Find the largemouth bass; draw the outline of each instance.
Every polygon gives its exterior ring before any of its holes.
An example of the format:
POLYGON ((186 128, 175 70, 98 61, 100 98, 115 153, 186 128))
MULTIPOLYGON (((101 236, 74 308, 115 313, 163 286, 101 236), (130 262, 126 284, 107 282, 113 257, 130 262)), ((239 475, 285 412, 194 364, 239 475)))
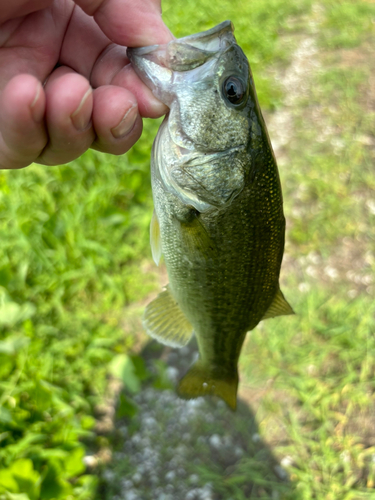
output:
POLYGON ((281 188, 275 158, 258 102, 252 75, 246 56, 236 42, 231 21, 225 21, 211 30, 172 41, 165 45, 128 49, 128 54, 136 72, 159 100, 169 106, 170 111, 163 122, 154 141, 151 164, 153 197, 155 209, 151 224, 151 249, 157 265, 163 253, 170 282, 167 288, 145 309, 144 326, 149 335, 170 346, 184 346, 195 332, 200 357, 178 384, 177 392, 183 399, 216 394, 232 408, 236 408, 238 381, 237 363, 246 333, 264 319, 293 312, 279 288, 279 273, 283 255, 285 226, 281 188))

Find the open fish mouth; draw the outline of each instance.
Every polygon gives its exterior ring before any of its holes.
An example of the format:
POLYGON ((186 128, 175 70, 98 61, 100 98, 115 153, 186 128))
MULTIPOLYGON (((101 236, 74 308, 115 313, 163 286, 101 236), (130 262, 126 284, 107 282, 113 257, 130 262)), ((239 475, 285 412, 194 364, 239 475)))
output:
POLYGON ((154 144, 153 164, 165 188, 186 204, 193 206, 202 214, 213 206, 222 207, 243 189, 245 170, 239 156, 244 153, 248 139, 250 123, 246 114, 240 114, 247 102, 249 69, 247 60, 233 34, 234 28, 231 21, 225 21, 209 30, 171 41, 167 44, 128 49, 128 55, 136 73, 158 99, 169 107, 170 111, 160 129, 154 144), (226 98, 224 83, 233 78, 234 95, 240 99, 240 106, 226 98))
POLYGON ((178 83, 182 80, 187 81, 186 72, 202 66, 202 72, 196 71, 192 72, 191 81, 195 81, 211 73, 213 65, 207 64, 211 59, 214 65, 219 55, 236 43, 233 33, 235 26, 228 20, 206 31, 175 40, 163 45, 155 45, 138 48, 128 48, 127 54, 138 75, 142 80, 152 91, 157 98, 168 105, 171 99, 168 91, 171 85, 178 83))

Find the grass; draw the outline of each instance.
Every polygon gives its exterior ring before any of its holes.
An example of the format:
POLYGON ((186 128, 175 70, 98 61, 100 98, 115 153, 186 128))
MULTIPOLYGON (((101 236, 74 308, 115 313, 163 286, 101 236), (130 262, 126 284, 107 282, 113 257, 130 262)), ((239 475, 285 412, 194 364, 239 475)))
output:
POLYGON ((22 171, 1 173, 0 225, 1 241, 0 266, 0 443, 0 496, 11 499, 11 494, 25 494, 32 500, 38 498, 92 498, 96 480, 94 475, 82 475, 85 469, 82 458, 86 452, 80 440, 84 438, 94 446, 96 438, 92 431, 95 422, 94 411, 106 392, 108 365, 115 355, 125 355, 134 340, 125 335, 121 324, 125 305, 138 299, 154 286, 152 276, 145 275, 144 282, 139 283, 139 268, 148 252, 147 234, 151 205, 149 189, 149 146, 155 125, 126 158, 104 157, 92 152, 68 166, 53 168, 34 166, 22 171))
MULTIPOLYGON (((214 6, 209 0, 179 2, 163 1, 164 19, 177 37, 208 28, 227 18, 235 23, 237 38, 249 57, 262 106, 270 122, 277 111, 291 111, 292 130, 289 142, 282 148, 280 167, 287 219, 287 243, 282 278, 282 289, 298 315, 266 321, 249 334, 240 362, 242 395, 262 393, 262 397, 248 400, 256 414, 260 433, 286 468, 291 481, 286 489, 256 465, 252 456, 244 456, 232 470, 197 468, 198 477, 214 483, 220 496, 242 500, 249 475, 262 487, 254 498, 265 498, 272 489, 280 498, 341 500, 375 498, 374 380, 375 186, 373 173, 375 137, 374 51, 375 5, 372 1, 271 1, 233 2, 222 0, 214 6), (288 92, 273 76, 285 73, 294 50, 305 36, 315 37, 320 67, 308 77, 307 91, 294 98, 292 111, 285 104, 288 92)), ((149 155, 158 124, 148 121, 142 138, 129 154, 116 158, 89 152, 72 164, 54 168, 37 166, 0 174, 0 500, 93 499, 97 490, 97 475, 83 465, 83 456, 90 450, 111 446, 106 437, 95 434, 96 409, 108 391, 108 370, 120 373, 131 388, 138 390, 139 380, 146 377, 138 359, 127 356, 136 339, 123 327, 124 307, 139 300, 156 287, 156 276, 149 270, 148 227, 152 206, 149 184, 149 155)), ((124 414, 134 414, 131 402, 121 402, 124 414)))
POLYGON ((374 250, 374 215, 371 209, 375 191, 373 168, 375 156, 373 145, 375 113, 365 96, 370 92, 369 83, 375 63, 375 55, 371 47, 370 37, 374 38, 375 7, 371 2, 334 2, 324 3, 317 29, 320 70, 311 76, 309 93, 297 101, 298 111, 294 116, 293 138, 288 146, 281 170, 287 219, 287 245, 281 285, 298 315, 294 318, 283 318, 266 322, 253 331, 248 337, 241 362, 244 385, 261 388, 268 379, 267 394, 256 412, 262 434, 267 438, 278 458, 288 457, 288 470, 294 491, 301 499, 351 499, 374 498, 375 361, 374 250), (285 408, 285 394, 292 401, 285 408))

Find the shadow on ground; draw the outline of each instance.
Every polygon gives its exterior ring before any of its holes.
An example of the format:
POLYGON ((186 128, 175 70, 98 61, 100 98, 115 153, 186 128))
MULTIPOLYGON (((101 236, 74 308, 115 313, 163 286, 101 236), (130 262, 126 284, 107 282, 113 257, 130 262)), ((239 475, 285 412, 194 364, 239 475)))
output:
MULTIPOLYGON (((185 401, 178 398, 172 388, 176 382, 187 370, 197 356, 197 347, 194 339, 187 347, 180 349, 167 348, 155 342, 149 342, 141 353, 152 376, 145 382, 140 392, 132 398, 138 408, 136 416, 115 419, 112 441, 115 451, 110 462, 101 470, 101 484, 99 498, 109 500, 229 500, 253 498, 298 500, 299 496, 294 490, 286 472, 260 437, 255 417, 247 403, 239 398, 237 412, 232 412, 221 400, 210 398, 185 401)), ((117 408, 126 399, 129 395, 123 393, 118 396, 117 408)))

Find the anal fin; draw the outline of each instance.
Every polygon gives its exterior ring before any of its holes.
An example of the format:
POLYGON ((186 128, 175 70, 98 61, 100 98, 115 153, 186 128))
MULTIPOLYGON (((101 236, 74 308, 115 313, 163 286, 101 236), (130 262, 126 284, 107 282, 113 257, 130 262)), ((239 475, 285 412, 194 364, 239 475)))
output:
POLYGON ((292 308, 286 300, 279 287, 275 296, 270 306, 262 318, 262 320, 278 316, 295 314, 292 308))
POLYGON ((177 394, 184 399, 192 399, 201 396, 214 395, 219 397, 226 402, 229 407, 233 410, 236 410, 237 400, 238 374, 233 372, 233 376, 225 376, 221 377, 216 374, 208 367, 198 360, 181 380, 177 388, 177 394))
POLYGON ((188 343, 193 333, 193 328, 186 318, 175 300, 171 294, 168 285, 166 289, 155 298, 145 309, 143 320, 143 324, 148 334, 160 342, 173 347, 182 347, 188 343))

